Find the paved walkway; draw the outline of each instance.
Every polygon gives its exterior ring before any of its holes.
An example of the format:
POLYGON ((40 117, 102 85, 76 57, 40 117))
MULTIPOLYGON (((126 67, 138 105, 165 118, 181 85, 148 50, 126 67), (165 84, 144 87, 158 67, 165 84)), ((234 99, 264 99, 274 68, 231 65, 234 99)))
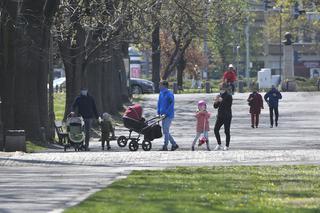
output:
MULTIPOLYGON (((130 152, 127 147, 121 149, 113 142, 111 151, 100 151, 100 144, 96 140, 91 143, 91 152, 74 152, 70 150, 66 153, 61 150, 52 150, 42 153, 27 154, 21 153, 0 153, 0 212, 23 212, 27 209, 31 212, 58 212, 77 203, 96 191, 108 185, 118 178, 125 177, 134 169, 151 169, 181 166, 247 165, 312 164, 320 165, 320 124, 319 120, 320 110, 320 93, 283 93, 284 100, 280 104, 280 119, 278 128, 269 128, 268 109, 263 110, 259 129, 251 129, 249 121, 248 106, 246 102, 247 94, 236 94, 234 97, 231 147, 229 151, 207 152, 202 146, 195 152, 190 151, 190 146, 195 133, 195 121, 193 117, 198 99, 205 99, 208 103, 208 110, 215 115, 216 111, 211 107, 214 94, 208 94, 176 95, 176 117, 171 130, 181 149, 175 152, 162 152, 156 151, 162 146, 162 139, 155 140, 151 151, 145 152, 140 149, 136 152, 130 152)), ((156 114, 155 108, 157 95, 146 95, 143 104, 146 117, 150 117, 156 114)), ((212 148, 215 144, 212 130, 209 135, 212 148)), ((116 133, 127 134, 127 132, 122 128, 116 133)), ((215 123, 212 115, 211 126, 215 123)))

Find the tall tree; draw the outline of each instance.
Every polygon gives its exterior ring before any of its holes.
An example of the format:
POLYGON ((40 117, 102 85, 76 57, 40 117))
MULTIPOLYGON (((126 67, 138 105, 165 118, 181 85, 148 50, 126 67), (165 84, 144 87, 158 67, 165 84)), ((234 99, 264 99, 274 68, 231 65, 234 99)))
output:
MULTIPOLYGON (((169 63, 164 67, 162 78, 167 79, 170 75, 178 66, 179 70, 178 69, 179 79, 181 80, 183 71, 185 67, 185 62, 184 55, 187 49, 191 43, 194 37, 200 37, 202 33, 203 26, 206 9, 206 5, 204 2, 194 1, 190 1, 175 0, 169 1, 163 7, 164 12, 163 13, 166 18, 163 25, 163 30, 169 32, 173 41, 174 41, 175 47, 170 57, 169 63)), ((180 81, 179 82, 181 84, 183 83, 180 81)), ((182 85, 178 86, 182 87, 182 85)))
POLYGON ((39 140, 41 136, 40 128, 43 127, 48 131, 48 99, 47 95, 48 69, 48 55, 50 32, 53 17, 59 4, 59 0, 40 0, 36 1, 30 0, 16 1, 4 0, 0 2, 1 15, 0 46, 1 51, 0 58, 1 63, 0 66, 0 95, 2 99, 3 106, 3 115, 4 127, 7 129, 24 129, 28 139, 39 140))
POLYGON ((71 0, 63 0, 59 11, 59 15, 56 21, 56 27, 59 38, 60 49, 66 72, 67 86, 66 90, 67 94, 65 113, 67 114, 71 109, 71 105, 74 99, 79 92, 81 87, 88 87, 90 91, 95 97, 100 112, 105 111, 112 113, 116 113, 124 101, 128 100, 128 92, 126 86, 126 76, 123 61, 123 54, 127 54, 127 51, 123 51, 122 47, 125 43, 124 35, 132 13, 132 2, 125 1, 97 0, 93 1, 71 0))
POLYGON ((214 62, 220 71, 224 71, 223 70, 227 64, 232 62, 234 58, 233 54, 233 50, 235 46, 235 40, 239 46, 241 42, 240 38, 244 33, 244 21, 248 15, 248 11, 249 5, 247 1, 241 0, 226 0, 222 1, 218 0, 212 0, 209 4, 209 9, 208 20, 209 30, 208 34, 209 46, 212 52, 214 62))

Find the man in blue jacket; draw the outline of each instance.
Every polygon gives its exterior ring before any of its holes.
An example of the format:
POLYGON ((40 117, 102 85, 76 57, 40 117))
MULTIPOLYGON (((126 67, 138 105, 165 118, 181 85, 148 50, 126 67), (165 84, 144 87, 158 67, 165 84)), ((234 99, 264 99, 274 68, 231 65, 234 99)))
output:
POLYGON ((174 118, 174 97, 173 93, 169 90, 168 89, 168 82, 166 81, 161 81, 159 85, 160 89, 160 93, 159 95, 157 111, 159 116, 160 115, 165 116, 165 117, 162 122, 162 125, 164 137, 164 144, 162 148, 163 151, 167 151, 168 149, 167 147, 170 140, 171 146, 171 151, 175 151, 179 147, 171 135, 169 131, 172 122, 174 118))
POLYGON ((77 97, 74 102, 72 106, 72 110, 71 114, 74 115, 77 110, 78 114, 82 116, 84 120, 85 138, 85 148, 88 152, 89 150, 90 131, 92 125, 92 121, 94 118, 98 119, 98 113, 97 111, 95 102, 92 96, 89 95, 87 89, 83 88, 80 92, 80 96, 77 97))
POLYGON ((279 114, 278 107, 279 99, 282 99, 282 96, 280 92, 276 89, 274 85, 272 85, 272 87, 270 91, 265 94, 264 98, 266 102, 267 102, 269 106, 270 118, 270 128, 273 128, 274 121, 273 120, 273 112, 274 110, 275 118, 275 125, 277 128, 278 124, 278 120, 279 114))

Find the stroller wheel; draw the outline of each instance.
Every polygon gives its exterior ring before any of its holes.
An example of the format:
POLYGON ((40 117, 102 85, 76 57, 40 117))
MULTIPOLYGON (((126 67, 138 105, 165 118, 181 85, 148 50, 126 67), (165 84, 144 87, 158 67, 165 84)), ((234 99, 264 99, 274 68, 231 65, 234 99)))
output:
POLYGON ((150 151, 152 147, 152 143, 149 141, 143 141, 142 144, 142 149, 145 151, 150 151))
POLYGON ((124 136, 120 136, 117 140, 118 146, 121 147, 125 147, 127 144, 128 139, 124 136))
POLYGON ((129 147, 130 151, 137 151, 139 146, 137 142, 138 141, 133 140, 129 143, 129 147))

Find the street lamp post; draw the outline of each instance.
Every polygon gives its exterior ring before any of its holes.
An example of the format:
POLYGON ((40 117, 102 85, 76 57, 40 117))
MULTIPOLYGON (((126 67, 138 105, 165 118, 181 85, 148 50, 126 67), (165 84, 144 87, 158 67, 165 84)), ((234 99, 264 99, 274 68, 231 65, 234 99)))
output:
MULTIPOLYGON (((212 0, 207 0, 206 2, 207 8, 206 6, 205 17, 205 21, 206 21, 205 25, 204 38, 204 53, 207 59, 208 59, 208 46, 207 42, 208 26, 208 21, 209 9, 209 5, 211 1, 212 0)), ((202 78, 208 80, 208 64, 206 64, 203 72, 202 73, 202 78)))
POLYGON ((239 59, 240 61, 239 56, 239 51, 240 47, 239 44, 236 48, 236 55, 237 59, 236 57, 237 64, 236 65, 236 69, 239 75, 239 59))
POLYGON ((281 40, 282 36, 282 15, 281 15, 283 7, 284 6, 280 5, 279 12, 279 20, 280 18, 279 22, 280 20, 279 25, 280 25, 279 28, 279 47, 280 51, 279 58, 279 70, 280 80, 281 82, 282 74, 282 38, 281 40))
POLYGON ((249 71, 250 67, 250 49, 249 51, 250 46, 248 45, 250 45, 249 40, 249 18, 247 18, 247 21, 245 29, 246 39, 246 67, 245 76, 248 84, 249 86, 250 69, 249 71))

